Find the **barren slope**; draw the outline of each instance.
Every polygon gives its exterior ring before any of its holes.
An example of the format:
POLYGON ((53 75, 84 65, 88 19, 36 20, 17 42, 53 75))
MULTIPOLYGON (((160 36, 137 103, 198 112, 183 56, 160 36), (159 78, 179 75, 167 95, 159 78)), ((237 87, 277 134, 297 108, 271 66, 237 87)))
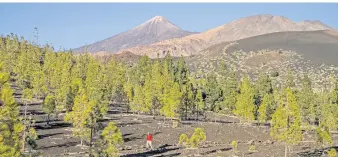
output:
POLYGON ((173 38, 183 37, 187 35, 194 34, 191 32, 185 31, 173 24, 165 18, 160 16, 156 16, 148 21, 128 31, 119 34, 101 41, 88 45, 77 48, 72 51, 77 52, 84 52, 86 48, 88 52, 98 52, 102 51, 109 52, 116 52, 120 50, 140 45, 146 45, 154 43, 160 41, 173 38))
POLYGON ((306 21, 297 23, 290 20, 282 16, 263 15, 259 15, 255 16, 251 16, 243 18, 233 21, 229 23, 201 33, 188 36, 182 38, 178 38, 166 40, 151 45, 139 46, 126 50, 138 55, 142 55, 146 54, 154 59, 158 56, 163 57, 169 51, 172 56, 185 56, 196 55, 199 51, 218 43, 237 40, 254 36, 276 32, 293 31, 302 31, 325 30, 330 30, 331 28, 317 21, 306 21))
MULTIPOLYGON (((224 42, 210 47, 200 52, 198 56, 186 57, 186 61, 192 71, 201 71, 205 73, 211 70, 215 70, 220 61, 223 61, 229 65, 234 67, 238 73, 244 74, 248 73, 252 76, 256 76, 262 72, 267 72, 269 73, 278 72, 280 77, 276 78, 278 82, 282 82, 286 73, 287 68, 290 67, 295 71, 295 77, 298 78, 302 77, 304 73, 308 73, 316 87, 323 87, 325 83, 329 83, 329 74, 337 74, 338 52, 338 42, 336 32, 332 31, 296 31, 292 32, 280 32, 257 36, 239 40, 235 42, 224 42)), ((297 79, 298 83, 301 80, 297 79)))

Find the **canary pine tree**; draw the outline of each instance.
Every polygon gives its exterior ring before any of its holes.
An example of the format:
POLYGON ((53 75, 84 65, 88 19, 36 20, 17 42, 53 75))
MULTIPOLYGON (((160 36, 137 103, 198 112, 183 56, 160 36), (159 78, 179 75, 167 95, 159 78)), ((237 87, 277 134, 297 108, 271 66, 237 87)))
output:
POLYGON ((125 95, 124 97, 124 93, 125 73, 125 68, 126 68, 122 63, 118 62, 114 56, 113 56, 109 59, 108 63, 105 64, 105 70, 104 81, 106 85, 106 90, 108 90, 109 94, 109 98, 111 101, 118 102, 126 99, 125 95))
POLYGON ((59 78, 58 85, 58 87, 56 91, 56 100, 58 104, 62 107, 62 110, 67 110, 70 108, 68 102, 68 95, 70 92, 71 77, 71 73, 70 73, 72 66, 72 59, 70 54, 66 53, 59 53, 58 56, 58 60, 62 60, 58 62, 61 69, 58 70, 60 74, 58 75, 61 75, 57 77, 59 78))
POLYGON ((145 108, 144 109, 145 99, 145 95, 143 89, 143 87, 139 85, 138 85, 134 87, 134 94, 133 103, 131 103, 130 108, 133 112, 138 112, 136 113, 145 112, 149 109, 145 108))
POLYGON ((323 104, 322 107, 322 116, 320 122, 329 128, 329 130, 337 130, 338 126, 338 106, 335 104, 323 104))
POLYGON ((22 132, 24 131, 24 127, 19 119, 19 107, 15 102, 12 91, 9 84, 9 74, 3 71, 2 67, 2 63, 0 63, 0 156, 4 156, 19 157, 21 153, 20 149, 21 147, 21 143, 23 142, 20 137, 21 137, 22 132))
POLYGON ((278 102, 278 106, 275 112, 272 116, 271 125, 271 130, 270 134, 274 139, 285 142, 285 156, 287 156, 287 153, 288 145, 293 145, 297 144, 302 140, 301 121, 301 117, 299 108, 295 97, 291 89, 288 87, 283 93, 281 98, 278 102))
POLYGON ((181 99, 182 93, 181 93, 179 85, 177 83, 169 82, 167 87, 165 88, 165 92, 163 96, 162 103, 163 101, 163 106, 160 110, 160 113, 164 116, 171 119, 175 118, 179 118, 179 107, 181 99))
POLYGON ((123 143, 124 142, 123 140, 121 131, 117 127, 114 122, 110 122, 107 127, 105 127, 101 134, 101 138, 103 139, 105 147, 104 151, 106 155, 111 157, 118 156, 118 153, 117 146, 123 143))
POLYGON ((306 124, 313 124, 315 120, 316 117, 315 112, 315 105, 313 99, 314 101, 314 93, 311 86, 311 81, 307 74, 305 74, 302 80, 302 88, 299 92, 298 97, 299 102, 298 102, 303 120, 302 121, 306 124))
POLYGON ((264 73, 260 73, 260 76, 259 74, 258 79, 255 84, 256 100, 256 105, 259 106, 261 104, 263 96, 267 94, 271 94, 273 91, 270 77, 266 74, 264 73))
POLYGON ((294 88, 296 84, 295 85, 294 79, 293 72, 291 68, 288 68, 287 70, 286 77, 285 88, 290 87, 291 89, 294 88))
POLYGON ((332 145, 333 141, 332 143, 332 138, 329 127, 324 123, 321 123, 316 129, 317 142, 322 146, 327 145, 325 144, 332 145))
POLYGON ((235 108, 237 96, 238 88, 238 83, 235 71, 231 68, 228 73, 227 76, 227 78, 223 78, 224 81, 221 82, 223 82, 221 86, 223 87, 223 98, 224 98, 223 102, 223 106, 227 109, 229 113, 233 113, 232 112, 235 108))
POLYGON ((56 111, 56 100, 54 95, 50 93, 50 94, 47 95, 44 100, 43 103, 42 107, 44 112, 47 114, 47 124, 48 126, 50 122, 50 118, 51 114, 55 113, 56 111))
POLYGON ((188 141, 191 146, 191 147, 196 148, 198 148, 200 143, 205 141, 206 139, 206 134, 204 130, 205 129, 199 128, 195 128, 194 132, 190 138, 189 141, 188 141))
POLYGON ((182 92, 181 105, 182 115, 186 120, 188 116, 188 112, 193 105, 194 103, 194 95, 193 90, 194 92, 193 83, 190 82, 190 73, 188 69, 184 60, 184 57, 181 58, 181 59, 177 61, 175 67, 174 66, 175 72, 175 82, 179 84, 182 92))
POLYGON ((199 112, 204 110, 205 106, 202 93, 202 91, 198 86, 198 89, 196 91, 195 101, 196 105, 196 120, 198 120, 198 116, 199 112))
POLYGON ((155 115, 157 111, 159 111, 161 107, 161 103, 163 88, 163 84, 162 65, 160 61, 159 60, 155 60, 152 66, 152 67, 150 83, 151 88, 150 90, 152 98, 151 99, 152 103, 152 107, 151 105, 153 115, 155 115))
POLYGON ((264 123, 268 121, 271 116, 271 109, 272 101, 271 96, 273 96, 269 94, 265 94, 262 99, 261 105, 259 106, 258 111, 258 118, 259 122, 260 122, 264 123))
POLYGON ((216 77, 214 73, 212 72, 210 72, 206 78, 207 79, 205 89, 206 97, 205 101, 207 106, 210 111, 218 111, 221 109, 220 105, 223 99, 222 91, 219 85, 216 77))
POLYGON ((244 120, 248 122, 250 122, 255 119, 254 118, 255 107, 254 100, 254 90, 248 78, 248 76, 245 76, 242 81, 240 89, 240 93, 237 96, 236 108, 235 109, 233 112, 234 112, 234 114, 239 116, 244 120))
POLYGON ((134 106, 134 79, 132 77, 134 72, 133 72, 132 68, 128 69, 127 68, 125 75, 125 79, 126 81, 123 86, 123 90, 126 98, 126 101, 128 105, 127 109, 127 113, 131 108, 131 106, 134 106))
POLYGON ((178 145, 187 146, 188 144, 189 139, 187 135, 186 134, 182 134, 179 136, 178 145))
POLYGON ((90 58, 89 62, 87 65, 86 77, 84 83, 86 100, 85 119, 85 126, 90 133, 89 134, 89 141, 90 145, 89 150, 90 154, 92 152, 93 136, 96 130, 94 129, 98 126, 98 121, 103 118, 104 114, 106 114, 108 110, 109 100, 108 101, 109 95, 111 93, 105 92, 105 84, 103 84, 104 78, 104 69, 103 65, 100 64, 99 61, 94 59, 95 58, 90 58))
POLYGON ((337 106, 338 102, 338 81, 336 77, 337 76, 331 76, 330 81, 330 86, 329 99, 330 104, 336 104, 337 106))
POLYGON ((81 88, 76 95, 72 110, 71 112, 67 112, 64 118, 66 122, 72 123, 72 134, 76 137, 81 139, 81 145, 83 145, 83 141, 90 137, 90 129, 86 126, 91 110, 92 107, 88 100, 85 90, 81 88))

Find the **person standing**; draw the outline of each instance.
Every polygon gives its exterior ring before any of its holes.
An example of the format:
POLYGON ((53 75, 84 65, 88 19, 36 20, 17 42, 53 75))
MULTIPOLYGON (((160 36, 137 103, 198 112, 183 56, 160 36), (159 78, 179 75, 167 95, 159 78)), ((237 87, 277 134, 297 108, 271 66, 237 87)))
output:
POLYGON ((147 140, 146 144, 146 148, 151 148, 149 149, 153 150, 152 141, 153 137, 151 136, 153 135, 148 132, 146 139, 147 140))

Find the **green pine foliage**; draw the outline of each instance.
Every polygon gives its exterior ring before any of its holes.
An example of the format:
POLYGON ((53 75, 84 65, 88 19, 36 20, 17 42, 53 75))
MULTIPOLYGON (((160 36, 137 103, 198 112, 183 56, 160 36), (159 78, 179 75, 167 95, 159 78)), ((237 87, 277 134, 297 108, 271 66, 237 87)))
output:
POLYGON ((179 118, 179 107, 181 99, 182 93, 181 93, 179 85, 176 83, 170 83, 169 87, 164 89, 164 91, 162 101, 164 105, 163 106, 160 110, 161 115, 163 115, 168 118, 179 118))
POLYGON ((118 152, 117 147, 122 144, 124 143, 121 132, 117 127, 114 122, 109 122, 111 123, 108 123, 107 127, 105 127, 101 134, 101 137, 104 142, 105 147, 104 152, 107 156, 112 157, 118 156, 118 152))
POLYGON ((329 127, 328 127, 323 124, 320 125, 320 126, 316 128, 317 140, 318 143, 323 146, 327 144, 330 145, 332 144, 332 138, 330 132, 329 127))
POLYGON ((49 125, 51 113, 52 114, 56 112, 56 100, 54 95, 50 94, 48 94, 45 98, 43 102, 42 109, 43 107, 43 111, 47 114, 47 125, 49 125))
POLYGON ((9 84, 9 73, 4 72, 3 65, 0 61, 0 156, 4 156, 19 157, 21 153, 20 149, 21 149, 22 142, 21 135, 24 130, 24 126, 22 124, 19 119, 19 106, 15 102, 13 96, 13 92, 9 84))
POLYGON ((195 99, 196 103, 196 110, 197 112, 202 111, 203 111, 205 107, 205 103, 203 97, 202 91, 201 89, 197 89, 196 91, 196 95, 195 99))
POLYGON ((254 143, 253 143, 251 144, 250 145, 248 151, 255 152, 256 151, 256 147, 254 143))
POLYGON ((294 79, 295 79, 293 75, 293 72, 291 68, 288 68, 287 71, 286 77, 285 88, 289 88, 288 87, 292 89, 293 88, 294 88, 296 84, 295 85, 294 79))
POLYGON ((271 123, 271 130, 270 134, 274 139, 285 142, 287 148, 287 145, 294 145, 299 143, 302 139, 301 121, 301 117, 298 105, 295 97, 291 89, 288 87, 282 94, 281 98, 278 101, 278 106, 275 112, 272 116, 271 123))
POLYGON ((238 146, 236 141, 234 141, 236 140, 232 141, 231 145, 233 149, 234 154, 238 153, 237 152, 237 150, 238 146))
POLYGON ((301 120, 305 123, 309 123, 310 124, 314 123, 316 117, 315 112, 316 107, 315 106, 314 98, 314 94, 312 90, 311 84, 312 84, 310 79, 307 74, 305 74, 302 80, 302 88, 299 93, 297 99, 299 100, 298 102, 303 120, 301 120))
POLYGON ((223 99, 223 94, 216 77, 214 73, 212 72, 210 72, 206 78, 207 79, 206 82, 205 90, 206 96, 205 103, 206 101, 206 108, 210 111, 218 111, 221 109, 220 105, 223 99))
POLYGON ((67 113, 64 118, 65 121, 73 124, 72 132, 74 136, 81 139, 81 144, 83 144, 83 141, 89 138, 90 136, 90 130, 87 126, 87 122, 91 121, 90 120, 90 113, 92 109, 92 105, 94 105, 94 103, 90 103, 87 97, 84 89, 80 89, 80 90, 75 98, 75 100, 73 106, 72 111, 67 113))
POLYGON ((182 134, 179 136, 178 145, 187 146, 187 145, 189 141, 189 139, 187 135, 186 134, 182 134))
POLYGON ((179 139, 178 144, 181 145, 186 146, 184 147, 198 148, 200 144, 206 140, 206 134, 203 128, 196 128, 195 127, 194 132, 190 138, 185 134, 181 134, 179 137, 179 139))
POLYGON ((110 102, 111 101, 118 102, 122 102, 122 100, 126 100, 125 94, 124 93, 125 73, 126 72, 125 69, 126 68, 122 63, 118 62, 114 56, 113 56, 109 59, 108 63, 105 64, 104 75, 104 81, 106 85, 106 91, 108 92, 110 102))
POLYGON ((191 147, 196 148, 198 148, 199 144, 204 141, 206 140, 206 132, 205 134, 204 129, 200 128, 195 128, 194 132, 189 140, 189 145, 191 145, 191 147))
POLYGON ((266 122, 269 120, 270 120, 272 113, 272 99, 270 94, 265 94, 262 100, 261 104, 258 109, 258 118, 259 122, 265 123, 266 122))
POLYGON ((228 113, 232 113, 232 112, 235 108, 236 103, 237 99, 238 86, 238 82, 237 77, 235 72, 232 67, 227 73, 227 68, 222 62, 221 67, 221 72, 222 78, 220 78, 220 86, 222 87, 223 97, 223 101, 221 107, 226 110, 227 110, 228 113))
POLYGON ((335 104, 324 104, 326 105, 322 105, 322 116, 320 122, 321 124, 326 125, 329 129, 330 130, 337 130, 338 126, 338 106, 335 104))
POLYGON ((331 157, 337 157, 337 153, 335 149, 331 148, 333 149, 330 149, 328 152, 328 156, 331 157))
POLYGON ((38 135, 36 131, 32 126, 29 130, 28 136, 32 139, 37 140, 38 139, 38 135))
POLYGON ((271 136, 278 140, 283 141, 284 141, 289 144, 296 144, 302 139, 301 126, 301 117, 297 103, 294 95, 291 89, 287 87, 286 91, 284 91, 282 99, 278 101, 278 107, 275 112, 272 116, 271 125, 271 136))
POLYGON ((263 97, 267 94, 271 94, 273 91, 270 76, 264 73, 260 73, 260 74, 257 81, 256 82, 255 86, 256 98, 256 105, 260 106, 263 97))
POLYGON ((255 103, 254 96, 254 90, 247 76, 246 75, 243 79, 242 84, 241 82, 240 92, 237 97, 237 101, 235 110, 233 111, 235 115, 239 116, 244 120, 248 122, 252 122, 250 121, 254 120, 254 114, 256 107, 254 101, 255 103))

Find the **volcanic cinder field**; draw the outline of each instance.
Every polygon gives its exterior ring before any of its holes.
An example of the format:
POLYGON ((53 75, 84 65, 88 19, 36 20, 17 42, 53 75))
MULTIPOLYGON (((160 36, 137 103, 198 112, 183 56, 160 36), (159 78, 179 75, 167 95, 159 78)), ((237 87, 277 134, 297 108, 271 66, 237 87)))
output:
MULTIPOLYGON (((124 112, 123 105, 112 105, 108 115, 101 123, 105 125, 110 121, 114 121, 122 132, 124 144, 118 148, 120 152, 120 156, 127 157, 168 156, 166 157, 177 156, 206 156, 210 157, 225 156, 234 156, 231 143, 234 139, 238 144, 237 156, 260 157, 275 157, 284 155, 284 144, 276 141, 272 140, 269 134, 269 125, 247 124, 239 123, 239 118, 212 113, 208 113, 210 118, 204 119, 201 115, 199 121, 193 120, 182 121, 177 128, 173 128, 170 120, 166 120, 162 117, 146 115, 140 115, 124 112), (196 127, 204 128, 206 133, 207 139, 198 149, 185 148, 177 145, 179 136, 183 132, 190 136, 196 127), (146 136, 147 132, 153 133, 153 144, 154 150, 150 150, 146 148, 146 136), (253 141, 256 145, 256 151, 249 151, 249 146, 253 141)), ((59 117, 52 118, 51 127, 46 125, 46 115, 42 112, 40 103, 36 103, 28 106, 28 112, 36 122, 35 127, 38 133, 37 148, 33 152, 47 156, 88 156, 87 152, 89 147, 87 143, 83 146, 80 145, 80 140, 73 137, 71 130, 71 125, 63 122, 63 113, 59 114, 59 117)), ((290 157, 295 157, 300 156, 304 157, 319 156, 319 155, 326 156, 323 151, 329 148, 321 148, 319 145, 315 144, 313 132, 308 132, 302 142, 297 146, 291 147, 290 157)), ((333 133, 334 146, 337 148, 337 133, 333 133)))

